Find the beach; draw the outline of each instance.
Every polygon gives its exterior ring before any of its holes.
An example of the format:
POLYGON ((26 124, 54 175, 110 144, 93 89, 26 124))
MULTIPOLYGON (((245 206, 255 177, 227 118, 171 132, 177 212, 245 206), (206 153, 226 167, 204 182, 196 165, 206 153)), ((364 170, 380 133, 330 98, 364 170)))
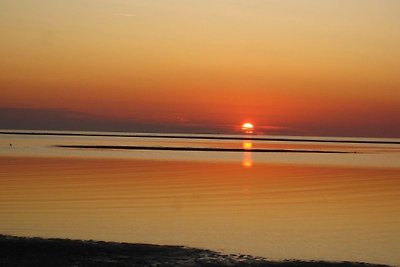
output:
POLYGON ((335 267, 383 267, 387 265, 378 265, 362 263, 342 262, 304 261, 287 260, 285 261, 271 261, 264 258, 247 255, 234 254, 226 255, 208 250, 191 248, 180 246, 165 246, 145 244, 135 244, 108 242, 58 239, 28 238, 0 235, 0 266, 161 266, 169 267, 176 266, 209 267, 213 266, 218 267, 230 266, 281 267, 316 267, 320 266, 335 267))

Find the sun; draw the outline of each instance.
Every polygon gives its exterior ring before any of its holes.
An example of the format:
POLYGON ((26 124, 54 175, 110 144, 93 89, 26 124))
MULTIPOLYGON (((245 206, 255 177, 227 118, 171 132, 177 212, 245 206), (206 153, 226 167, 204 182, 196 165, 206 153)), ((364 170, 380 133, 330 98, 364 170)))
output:
POLYGON ((254 125, 252 124, 253 123, 247 122, 242 125, 242 129, 244 132, 244 133, 248 134, 252 134, 254 129, 254 125))

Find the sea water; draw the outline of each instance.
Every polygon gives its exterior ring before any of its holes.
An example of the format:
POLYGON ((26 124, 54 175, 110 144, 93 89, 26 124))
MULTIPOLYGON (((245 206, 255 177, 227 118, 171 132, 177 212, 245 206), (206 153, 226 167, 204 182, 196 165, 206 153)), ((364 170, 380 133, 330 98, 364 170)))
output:
POLYGON ((2 131, 0 135, 0 233, 23 236, 55 237, 145 243, 182 245, 216 250, 226 253, 243 253, 275 259, 291 259, 349 261, 358 261, 400 265, 400 139, 378 139, 205 135, 176 135, 57 132, 2 131), (142 147, 208 148, 208 151, 190 151, 148 150, 142 147), (239 152, 213 151, 213 149, 235 148, 244 150, 239 152), (108 148, 78 148, 89 145, 94 147, 102 145, 108 148), (258 149, 271 150, 270 152, 253 152, 258 149), (61 149, 61 145, 74 147, 61 149))

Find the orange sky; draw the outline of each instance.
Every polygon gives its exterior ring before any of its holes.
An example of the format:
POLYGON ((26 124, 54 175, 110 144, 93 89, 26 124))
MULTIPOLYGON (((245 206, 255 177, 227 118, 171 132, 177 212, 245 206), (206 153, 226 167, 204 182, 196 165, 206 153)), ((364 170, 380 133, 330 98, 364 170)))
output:
POLYGON ((182 0, 144 1, 104 0, 62 1, 58 0, 22 1, 3 0, 0 4, 0 27, 2 34, 0 45, 0 118, 7 117, 7 123, 0 123, 0 128, 44 128, 43 124, 27 124, 16 118, 41 111, 42 121, 48 121, 48 128, 70 128, 69 124, 51 123, 46 114, 52 114, 61 120, 71 111, 88 120, 97 120, 92 130, 97 130, 104 120, 102 130, 235 132, 244 120, 252 120, 260 133, 314 135, 375 136, 400 136, 399 116, 400 112, 400 29, 400 2, 396 0, 326 0, 257 1, 239 0, 202 1, 182 0), (110 121, 121 121, 118 127, 111 125, 110 121), (22 116, 21 109, 28 114, 22 116))

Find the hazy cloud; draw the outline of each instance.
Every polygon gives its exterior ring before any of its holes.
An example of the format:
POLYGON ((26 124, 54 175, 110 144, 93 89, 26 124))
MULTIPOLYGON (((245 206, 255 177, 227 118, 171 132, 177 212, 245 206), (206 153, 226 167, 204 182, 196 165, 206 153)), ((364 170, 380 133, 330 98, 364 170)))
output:
POLYGON ((71 130, 94 131, 119 131, 142 132, 158 132, 181 133, 211 133, 216 132, 219 130, 191 124, 180 121, 163 123, 151 122, 144 122, 139 120, 133 119, 104 118, 94 115, 60 109, 44 109, 22 108, 18 108, 0 107, 0 128, 5 129, 57 130, 71 130))

